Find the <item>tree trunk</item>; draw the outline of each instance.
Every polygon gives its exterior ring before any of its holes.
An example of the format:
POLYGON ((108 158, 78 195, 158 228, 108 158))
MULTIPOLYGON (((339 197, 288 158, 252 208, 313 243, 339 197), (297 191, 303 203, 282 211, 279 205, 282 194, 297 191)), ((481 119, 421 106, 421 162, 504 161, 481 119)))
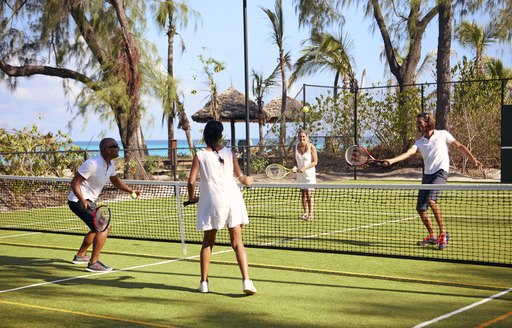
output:
MULTIPOLYGON (((409 15, 407 18, 407 27, 409 38, 409 50, 401 65, 395 53, 396 49, 393 46, 391 38, 378 0, 371 0, 374 17, 384 42, 386 58, 391 72, 395 77, 399 86, 399 93, 401 94, 414 83, 414 79, 416 71, 421 55, 421 42, 427 26, 430 22, 438 13, 439 9, 437 5, 427 12, 423 18, 420 17, 421 10, 420 9, 421 2, 417 1, 410 1, 411 6, 409 15)), ((402 150, 404 151, 409 147, 408 132, 408 106, 403 98, 399 96, 399 118, 402 122, 402 126, 399 133, 402 140, 402 150)))
MULTIPOLYGON (((170 160, 173 155, 173 149, 172 151, 173 143, 174 138, 175 140, 174 131, 174 116, 175 116, 174 112, 175 112, 173 107, 172 112, 167 114, 166 120, 167 124, 167 128, 168 140, 167 139, 168 147, 168 157, 170 160)), ((171 105, 174 107, 174 104, 171 105)))
POLYGON ((260 119, 258 123, 259 135, 259 145, 257 154, 260 156, 264 155, 264 147, 261 146, 263 142, 264 136, 264 124, 262 119, 260 119))
POLYGON ((280 49, 280 55, 281 77, 281 85, 282 89, 281 100, 281 116, 280 135, 281 155, 284 161, 286 156, 286 152, 285 148, 286 144, 286 114, 285 116, 286 109, 287 87, 286 75, 285 66, 285 61, 284 54, 282 49, 280 49))
MULTIPOLYGON (((176 114, 175 111, 176 106, 172 90, 173 86, 169 85, 168 88, 167 100, 166 104, 169 108, 164 109, 167 117, 168 144, 168 157, 171 158, 172 154, 172 140, 175 139, 174 132, 174 118, 176 114)), ((169 27, 167 35, 168 43, 168 48, 167 69, 168 77, 174 78, 173 63, 173 56, 174 38, 176 31, 174 24, 172 12, 169 12, 169 27)))
MULTIPOLYGON (((340 75, 340 71, 338 70, 335 75, 334 82, 333 88, 334 87, 333 91, 333 95, 334 99, 337 99, 338 93, 338 87, 340 75)), ((345 86, 346 85, 342 86, 345 87, 345 86)))
POLYGON ((186 137, 192 157, 195 153, 195 146, 191 135, 190 128, 190 124, 186 115, 185 110, 182 103, 178 100, 177 105, 179 120, 178 128, 179 128, 185 131, 186 137))
POLYGON ((446 129, 448 126, 449 120, 451 89, 449 83, 451 79, 450 73, 450 57, 452 28, 452 12, 451 1, 447 0, 443 0, 439 2, 439 29, 437 57, 437 98, 436 121, 436 129, 446 129))
POLYGON ((146 180, 150 179, 150 177, 145 170, 143 164, 145 157, 143 140, 141 140, 140 125, 140 119, 125 114, 122 108, 117 107, 113 107, 125 155, 124 178, 132 178, 146 180))
POLYGON ((139 105, 140 73, 138 68, 139 52, 133 34, 128 32, 131 31, 122 0, 109 0, 115 10, 121 27, 120 30, 122 34, 123 44, 123 50, 125 57, 123 62, 124 66, 122 72, 125 77, 127 92, 131 100, 131 104, 129 108, 118 108, 118 111, 122 111, 121 116, 126 116, 126 126, 122 138, 123 146, 129 151, 125 153, 127 164, 133 169, 129 173, 130 178, 132 174, 135 179, 149 179, 149 175, 146 172, 143 165, 145 158, 145 145, 140 132, 140 112, 139 105))

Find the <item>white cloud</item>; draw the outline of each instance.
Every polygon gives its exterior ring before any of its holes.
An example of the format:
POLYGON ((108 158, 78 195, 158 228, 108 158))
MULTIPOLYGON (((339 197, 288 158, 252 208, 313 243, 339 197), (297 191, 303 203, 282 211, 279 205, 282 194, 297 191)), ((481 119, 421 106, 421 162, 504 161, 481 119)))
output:
MULTIPOLYGON (((107 134, 118 136, 118 132, 110 130, 106 124, 99 122, 98 118, 94 115, 89 115, 88 123, 84 124, 82 119, 78 119, 73 122, 71 132, 68 128, 68 124, 74 118, 75 114, 69 110, 68 106, 72 106, 74 99, 69 99, 63 92, 61 79, 42 76, 37 76, 27 79, 19 79, 18 86, 13 93, 5 88, 0 88, 0 126, 6 129, 11 130, 15 129, 19 130, 25 127, 30 127, 34 124, 38 126, 39 130, 44 133, 51 131, 55 132, 59 130, 70 134, 71 139, 78 141, 82 140, 97 139, 102 130, 108 130, 107 134)), ((78 90, 79 87, 72 85, 72 90, 78 90)))

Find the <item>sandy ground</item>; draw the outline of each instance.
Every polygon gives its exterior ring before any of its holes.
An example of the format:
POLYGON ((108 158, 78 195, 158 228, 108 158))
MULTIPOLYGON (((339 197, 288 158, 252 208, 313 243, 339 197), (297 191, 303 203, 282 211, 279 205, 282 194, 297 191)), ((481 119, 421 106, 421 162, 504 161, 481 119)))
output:
MULTIPOLYGON (((422 172, 421 168, 400 168, 396 169, 364 167, 357 170, 357 180, 379 180, 383 179, 390 180, 421 180, 422 172)), ((477 170, 472 170, 465 174, 455 171, 449 172, 449 182, 476 182, 491 183, 500 182, 500 170, 496 169, 485 169, 485 175, 477 170)), ((347 171, 345 172, 321 172, 317 173, 317 182, 336 182, 345 181, 348 183, 354 179, 354 171, 347 171)), ((273 180, 268 178, 264 173, 254 175, 255 182, 273 183, 282 183, 295 182, 295 176, 292 172, 282 180, 273 180)))

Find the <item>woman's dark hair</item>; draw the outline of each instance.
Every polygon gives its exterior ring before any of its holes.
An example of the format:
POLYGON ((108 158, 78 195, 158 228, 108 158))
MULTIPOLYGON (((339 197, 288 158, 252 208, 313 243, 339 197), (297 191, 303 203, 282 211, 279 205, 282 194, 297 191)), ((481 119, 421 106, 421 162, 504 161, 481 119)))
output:
POLYGON ((213 149, 214 150, 221 138, 222 137, 223 127, 222 123, 218 121, 214 120, 209 120, 211 121, 208 121, 204 129, 203 134, 203 138, 207 146, 213 149))
POLYGON ((217 154, 220 163, 224 164, 224 159, 220 157, 216 149, 216 147, 222 137, 223 127, 222 123, 218 121, 214 120, 209 120, 206 125, 203 132, 203 137, 206 144, 209 147, 217 154))

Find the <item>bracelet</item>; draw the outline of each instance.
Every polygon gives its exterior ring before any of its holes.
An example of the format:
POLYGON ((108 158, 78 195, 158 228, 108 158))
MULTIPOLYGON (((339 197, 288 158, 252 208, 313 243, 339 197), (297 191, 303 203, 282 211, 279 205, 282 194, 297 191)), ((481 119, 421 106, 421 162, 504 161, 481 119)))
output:
POLYGON ((239 175, 241 176, 236 177, 236 180, 240 180, 239 179, 244 176, 244 174, 239 175))

